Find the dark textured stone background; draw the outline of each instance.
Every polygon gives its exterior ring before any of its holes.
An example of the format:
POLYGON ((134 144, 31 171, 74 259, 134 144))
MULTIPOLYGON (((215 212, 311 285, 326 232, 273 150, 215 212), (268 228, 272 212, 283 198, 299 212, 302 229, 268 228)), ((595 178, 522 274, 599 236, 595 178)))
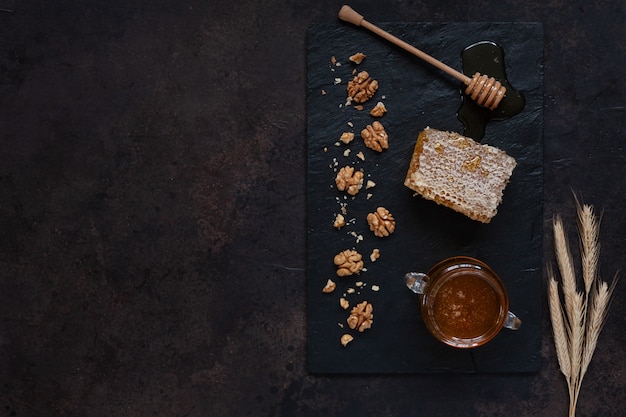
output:
MULTIPOLYGON (((557 366, 545 311, 541 371, 530 375, 447 375, 315 376, 305 370, 305 133, 306 31, 311 23, 335 22, 341 2, 188 0, 64 1, 0 0, 14 10, 0 14, 0 416, 566 416, 568 392, 557 366)), ((512 1, 435 1, 353 2, 353 6, 372 21, 542 21, 545 33, 545 184, 544 197, 545 263, 552 259, 550 222, 554 213, 563 213, 575 247, 573 190, 603 212, 601 272, 607 279, 626 264, 624 112, 624 1, 512 1)), ((620 282, 598 347, 582 388, 578 416, 624 416, 626 412, 626 283, 620 282)))

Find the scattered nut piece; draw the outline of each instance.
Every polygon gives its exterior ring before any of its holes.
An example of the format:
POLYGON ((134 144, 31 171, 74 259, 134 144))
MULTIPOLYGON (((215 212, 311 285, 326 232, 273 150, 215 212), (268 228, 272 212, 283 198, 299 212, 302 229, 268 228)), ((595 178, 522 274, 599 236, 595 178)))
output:
POLYGON ((350 61, 355 62, 353 63, 360 64, 366 57, 366 55, 360 52, 357 53, 349 57, 350 61))
POLYGON ((340 141, 346 144, 350 143, 354 138, 354 133, 350 132, 345 132, 341 134, 340 141))
POLYGON ((386 208, 382 207, 378 207, 374 213, 369 213, 367 216, 367 220, 371 231, 373 231, 376 236, 381 237, 386 237, 393 233, 395 229, 396 222, 393 216, 386 208))
POLYGON ((341 168, 336 177, 336 182, 337 188, 341 191, 345 191, 349 194, 353 196, 357 194, 362 187, 363 183, 363 177, 364 175, 362 171, 355 171, 354 167, 346 166, 341 168))
POLYGON ((388 135, 385 130, 382 124, 378 121, 374 121, 371 125, 367 125, 366 128, 361 131, 361 135, 367 147, 376 151, 381 152, 389 147, 388 140, 388 135))
POLYGON ((345 157, 348 157, 350 155, 351 151, 350 149, 345 149, 343 153, 344 158, 345 157))
POLYGON ((374 248, 370 256, 370 258, 371 262, 375 262, 376 260, 380 258, 380 250, 376 248, 374 248))
POLYGON ((362 256, 357 251, 348 249, 341 252, 334 257, 334 263, 337 267, 336 275, 340 276, 347 276, 360 273, 363 268, 363 263, 362 256))
POLYGON ((358 287, 361 287, 365 284, 361 281, 358 281, 354 284, 358 287))
POLYGON ((336 287, 336 283, 330 279, 329 278, 325 286, 322 290, 322 292, 326 293, 330 293, 334 291, 336 287))
POLYGON ((357 157, 363 161, 365 160, 365 156, 364 156, 363 152, 359 151, 357 154, 357 157))
POLYGON ((376 183, 374 181, 370 180, 368 180, 366 184, 366 189, 368 189, 372 188, 376 186, 376 183))
POLYGON ((331 64, 334 65, 335 65, 337 61, 335 56, 333 56, 335 55, 331 56, 331 64))
POLYGON ((373 117, 382 117, 387 111, 387 110, 383 102, 378 102, 375 107, 371 109, 370 114, 373 117))
POLYGON ((355 293, 355 289, 351 288, 348 288, 347 291, 348 294, 352 294, 355 293))
POLYGON ((367 71, 361 71, 352 80, 348 82, 347 89, 347 93, 357 104, 365 102, 372 97, 378 88, 378 82, 370 77, 367 71))
POLYGON ((358 104, 360 105, 355 105, 354 108, 359 111, 362 111, 364 109, 363 105, 362 105, 358 104))
POLYGON ((334 85, 337 85, 341 83, 342 82, 341 78, 336 77, 334 80, 334 85))
POLYGON ((341 214, 337 214, 334 221, 333 226, 338 229, 339 229, 344 226, 345 226, 346 222, 345 221, 345 217, 341 214))
POLYGON ((360 333, 367 329, 371 328, 373 321, 373 308, 372 304, 368 303, 367 301, 363 301, 353 308, 350 315, 347 320, 348 326, 352 329, 357 329, 360 333))
POLYGON ((342 335, 340 340, 342 345, 345 347, 349 343, 355 338, 349 334, 346 334, 342 335))
POLYGON ((322 88, 321 93, 322 95, 326 95, 326 91, 323 89, 322 88))
POLYGON ((378 285, 372 285, 371 290, 372 288, 372 291, 378 292, 380 288, 378 285))
POLYGON ((339 301, 341 308, 344 308, 342 309, 347 310, 349 308, 349 304, 348 300, 343 297, 341 297, 339 301))

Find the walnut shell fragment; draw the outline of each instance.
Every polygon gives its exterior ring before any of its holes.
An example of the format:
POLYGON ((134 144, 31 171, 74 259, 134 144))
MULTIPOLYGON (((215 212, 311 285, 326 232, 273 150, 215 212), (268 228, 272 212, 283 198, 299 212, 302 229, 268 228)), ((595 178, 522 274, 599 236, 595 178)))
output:
POLYGON ((349 97, 356 103, 363 103, 370 99, 378 89, 378 82, 370 77, 368 71, 361 71, 350 81, 348 82, 347 89, 348 98, 349 97))
POLYGON ((371 231, 373 231, 376 236, 381 237, 387 237, 395 231, 395 226, 396 224, 395 219, 391 213, 387 209, 383 207, 378 207, 374 213, 369 213, 367 216, 367 220, 371 231))
POLYGON ((345 166, 337 173, 335 181, 338 189, 341 191, 345 191, 349 194, 353 196, 357 194, 362 187, 363 183, 363 179, 364 175, 362 171, 355 171, 355 168, 350 166, 345 166))
POLYGON ((360 273, 363 268, 364 264, 362 257, 357 251, 348 249, 336 254, 333 261, 337 268, 336 274, 339 276, 347 276, 360 273))
POLYGON ((374 121, 371 125, 367 125, 366 128, 361 131, 361 137, 363 138, 365 145, 369 148, 378 152, 382 152, 384 149, 388 149, 389 145, 388 140, 388 135, 385 130, 383 125, 379 121, 374 121))
POLYGON ((353 308, 350 315, 347 320, 348 326, 352 329, 356 329, 361 332, 372 327, 373 321, 373 308, 372 304, 368 303, 367 301, 363 301, 353 308))

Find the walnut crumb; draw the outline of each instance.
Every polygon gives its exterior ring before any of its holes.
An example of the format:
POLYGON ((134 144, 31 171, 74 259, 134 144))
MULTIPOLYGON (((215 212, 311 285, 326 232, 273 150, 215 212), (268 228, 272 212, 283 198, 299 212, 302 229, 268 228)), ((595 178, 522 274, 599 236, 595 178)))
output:
POLYGON ((376 186, 376 183, 374 181, 370 180, 368 180, 366 184, 366 189, 368 189, 372 188, 376 186))
POLYGON ((360 52, 359 52, 349 57, 349 60, 357 64, 357 65, 361 63, 366 57, 366 55, 360 52))
POLYGON ((339 303, 342 309, 347 310, 349 308, 349 304, 348 300, 343 297, 341 297, 339 301, 339 303))
POLYGON ((345 347, 349 343, 355 338, 349 334, 346 334, 342 335, 340 340, 342 345, 345 347))
POLYGON ((341 214, 337 214, 334 221, 333 226, 338 229, 339 229, 344 226, 345 226, 346 222, 345 221, 345 217, 341 214))
POLYGON ((336 288, 336 283, 330 279, 329 278, 326 284, 322 290, 322 292, 327 293, 332 293, 336 288))
POLYGON ((372 285, 371 290, 372 288, 372 291, 378 292, 380 289, 381 288, 377 285, 372 285))
POLYGON ((386 107, 385 107, 384 103, 380 102, 378 102, 375 107, 371 108, 370 115, 373 117, 382 117, 387 111, 386 107))
POLYGON ((350 143, 354 138, 354 133, 350 132, 345 132, 341 134, 340 141, 346 144, 350 143))
POLYGON ((370 255, 370 261, 373 262, 374 262, 380 258, 380 250, 377 248, 375 248, 370 255))

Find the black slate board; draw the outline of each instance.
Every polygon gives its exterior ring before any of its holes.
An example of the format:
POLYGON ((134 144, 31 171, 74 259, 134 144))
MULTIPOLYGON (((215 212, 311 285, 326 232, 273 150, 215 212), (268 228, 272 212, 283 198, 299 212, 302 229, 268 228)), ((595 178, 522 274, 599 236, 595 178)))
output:
POLYGON ((490 40, 504 48, 508 80, 526 99, 525 109, 512 119, 489 122, 482 142, 504 149, 518 161, 497 216, 488 224, 475 222, 455 212, 413 195, 403 184, 417 135, 425 127, 463 132, 463 125, 455 116, 461 101, 458 81, 363 29, 339 23, 312 25, 308 31, 307 92, 308 167, 307 171, 307 280, 308 369, 315 373, 512 372, 534 372, 540 368, 542 289, 542 184, 543 28, 537 23, 380 23, 379 26, 461 71, 461 50, 475 42, 490 40), (491 265, 501 276, 509 291, 511 309, 524 321, 519 331, 504 330, 486 346, 470 350, 453 349, 433 340, 419 317, 418 298, 405 287, 402 276, 409 271, 422 271, 443 258, 462 254, 477 257, 491 265), (368 71, 380 84, 379 90, 361 112, 345 104, 347 83, 354 69, 368 71), (380 155, 366 148, 358 133, 374 120, 368 110, 379 101, 385 102, 388 112, 381 120, 389 135, 390 148, 380 155), (364 170, 366 178, 376 182, 376 187, 347 198, 334 187, 335 172, 346 164, 364 170), (365 299, 374 305, 374 327, 362 333, 351 331, 345 324, 348 313, 339 307, 339 299, 344 293, 353 305, 365 299), (357 276, 338 278, 332 260, 337 252, 354 248, 364 255, 366 271, 357 276), (396 232, 388 238, 377 238, 369 230, 365 217, 378 206, 384 206, 392 212, 398 222, 396 232), (349 224, 340 231, 332 227, 335 214, 340 212, 340 204, 345 202, 349 224), (344 131, 355 131, 355 140, 349 145, 335 146, 344 131), (368 56, 359 66, 349 62, 348 56, 361 51, 368 56), (334 293, 324 294, 321 290, 330 277, 338 284, 334 293), (351 333, 356 339, 344 348, 339 341, 343 333, 351 333), (368 260, 373 248, 380 248, 381 257, 375 264, 368 260), (340 66, 330 64, 332 55, 340 62, 340 66), (358 280, 366 284, 360 290, 355 284, 358 280), (356 156, 360 150, 365 156, 364 162, 356 156), (365 238, 358 243, 352 232, 365 238), (379 291, 372 291, 373 284, 381 287, 379 291), (357 289, 353 294, 346 293, 348 288, 357 289))

